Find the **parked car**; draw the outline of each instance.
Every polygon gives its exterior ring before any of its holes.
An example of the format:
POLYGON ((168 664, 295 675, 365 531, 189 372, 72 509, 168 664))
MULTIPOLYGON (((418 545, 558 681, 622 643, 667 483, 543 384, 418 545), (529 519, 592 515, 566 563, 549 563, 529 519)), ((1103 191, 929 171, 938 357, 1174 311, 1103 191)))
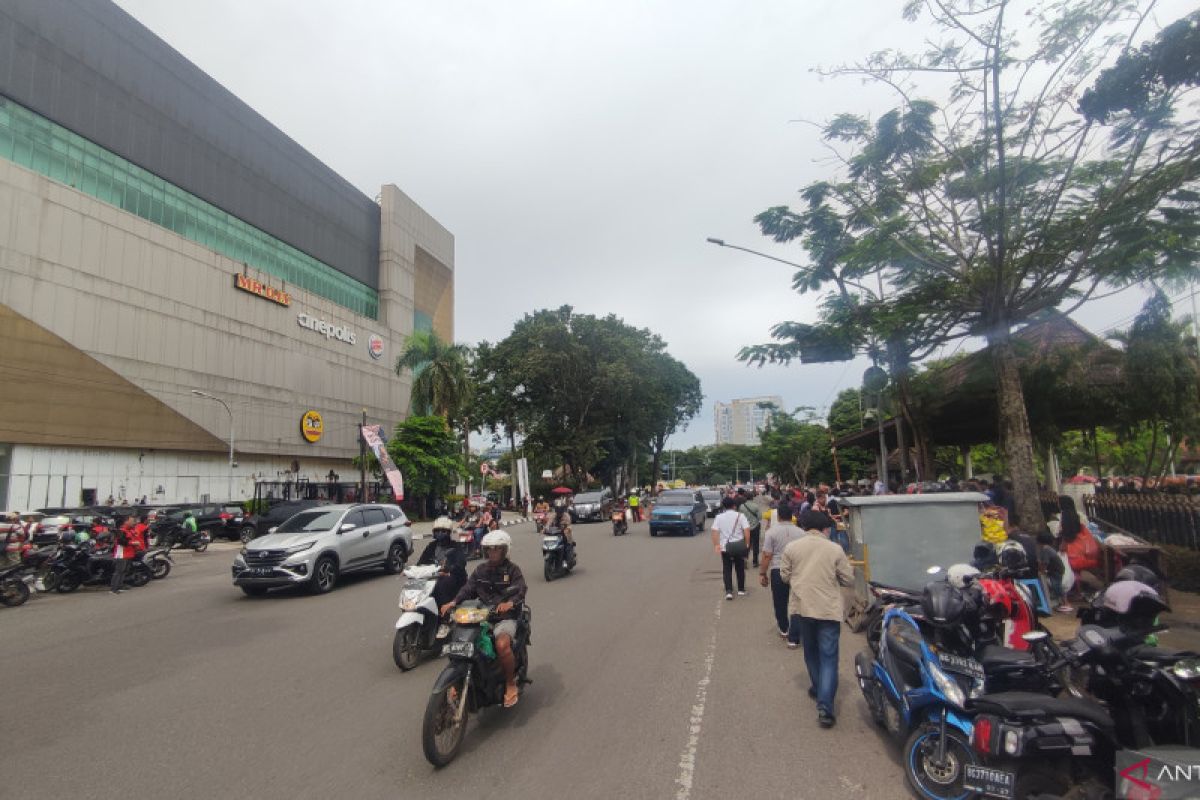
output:
POLYGON ((329 504, 326 500, 316 499, 281 500, 271 505, 267 511, 259 515, 248 514, 243 517, 239 532, 239 537, 244 544, 258 537, 265 534, 272 528, 280 525, 298 512, 329 504))
POLYGON ((720 512, 721 502, 724 496, 719 490, 706 489, 700 491, 707 510, 707 517, 714 517, 720 512))
POLYGON ((610 489, 604 489, 600 491, 593 491, 576 494, 573 499, 573 504, 570 509, 571 516, 574 523, 585 521, 609 521, 614 503, 614 498, 610 489))
POLYGON ((340 575, 382 567, 387 574, 394 574, 402 570, 413 549, 410 523, 399 506, 379 504, 342 504, 317 507, 297 513, 269 532, 246 544, 235 558, 232 568, 233 583, 249 596, 261 596, 273 587, 303 585, 313 593, 322 594, 333 589, 340 575))
POLYGON ((219 514, 222 524, 220 530, 221 534, 232 540, 240 538, 244 521, 248 515, 243 507, 239 504, 224 504, 219 514))
POLYGON ((649 520, 650 536, 656 536, 660 533, 680 532, 690 536, 703 531, 707 514, 707 508, 701 492, 693 490, 669 490, 660 494, 655 501, 649 520))

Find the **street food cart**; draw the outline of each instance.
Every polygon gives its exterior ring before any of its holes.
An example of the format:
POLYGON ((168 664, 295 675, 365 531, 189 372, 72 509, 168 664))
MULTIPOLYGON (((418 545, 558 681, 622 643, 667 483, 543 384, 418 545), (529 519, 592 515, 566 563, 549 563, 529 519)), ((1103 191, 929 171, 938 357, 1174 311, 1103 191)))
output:
POLYGON ((957 563, 969 563, 975 546, 981 540, 980 505, 989 498, 977 492, 950 492, 910 495, 890 495, 837 498, 844 511, 855 574, 854 597, 847 610, 847 622, 854 628, 872 601, 871 584, 917 593, 936 575, 944 575, 948 567, 957 563))

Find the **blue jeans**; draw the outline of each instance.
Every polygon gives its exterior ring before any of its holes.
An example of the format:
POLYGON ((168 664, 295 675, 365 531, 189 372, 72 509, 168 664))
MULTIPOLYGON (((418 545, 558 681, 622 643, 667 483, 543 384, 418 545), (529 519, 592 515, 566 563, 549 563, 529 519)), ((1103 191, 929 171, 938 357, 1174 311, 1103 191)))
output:
POLYGON ((811 683, 817 694, 817 707, 832 715, 838 680, 838 651, 841 622, 830 620, 824 620, 793 615, 791 619, 793 627, 798 627, 803 646, 804 656, 811 683))

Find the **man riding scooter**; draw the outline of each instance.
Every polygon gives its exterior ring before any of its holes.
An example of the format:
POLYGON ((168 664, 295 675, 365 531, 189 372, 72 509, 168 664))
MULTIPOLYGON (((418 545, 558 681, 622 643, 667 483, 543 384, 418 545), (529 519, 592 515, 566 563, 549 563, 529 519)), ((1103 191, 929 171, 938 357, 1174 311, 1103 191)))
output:
POLYGON ((471 533, 472 539, 472 546, 470 555, 477 555, 480 548, 481 540, 488 530, 483 522, 483 518, 476 503, 471 502, 467 513, 459 524, 458 530, 471 533))

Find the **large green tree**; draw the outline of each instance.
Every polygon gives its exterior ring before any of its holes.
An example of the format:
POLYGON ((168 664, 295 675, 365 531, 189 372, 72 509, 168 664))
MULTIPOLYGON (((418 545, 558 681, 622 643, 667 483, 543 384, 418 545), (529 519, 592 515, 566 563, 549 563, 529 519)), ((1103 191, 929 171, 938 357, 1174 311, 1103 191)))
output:
POLYGON ((644 458, 660 456, 668 436, 698 412, 702 396, 698 379, 680 362, 669 355, 662 339, 648 330, 632 327, 613 315, 602 317, 575 313, 570 306, 527 313, 503 341, 479 345, 475 372, 481 393, 481 418, 487 425, 522 431, 525 452, 550 469, 562 469, 565 479, 580 486, 591 474, 620 490, 644 458))
POLYGON ((469 454, 469 435, 474 428, 470 412, 474 391, 471 375, 472 349, 465 345, 445 342, 432 331, 416 331, 406 339, 395 366, 397 376, 409 371, 412 376, 410 414, 422 415, 433 414, 442 417, 444 426, 458 429, 461 436, 461 448, 465 460, 469 454))
MULTIPOLYGON (((459 477, 465 474, 463 457, 454 433, 447 428, 442 416, 412 416, 397 425, 386 446, 388 453, 403 475, 406 494, 413 497, 422 509, 426 508, 430 499, 444 496, 454 488, 459 477)), ((369 460, 374 471, 378 472, 378 464, 372 455, 369 460)))
POLYGON ((842 319, 856 306, 876 306, 875 320, 894 311, 900 321, 925 318, 949 327, 932 326, 931 343, 961 335, 983 337, 991 355, 999 413, 1000 442, 1016 491, 1019 518, 1028 526, 1041 520, 1033 442, 1011 337, 1013 329, 1048 308, 1075 307, 1110 288, 1151 279, 1167 281, 1193 276, 1197 269, 1196 183, 1200 143, 1195 116, 1177 114, 1195 83, 1146 79, 1138 102, 1108 102, 1103 113, 1078 109, 1083 91, 1112 81, 1118 56, 1140 52, 1153 5, 1123 0, 1081 0, 1037 3, 1026 15, 1012 0, 908 0, 903 9, 907 19, 928 18, 936 30, 925 53, 882 52, 831 73, 865 78, 894 89, 899 106, 874 121, 852 114, 839 115, 824 126, 824 136, 841 167, 839 175, 804 188, 802 209, 774 208, 758 217, 763 232, 781 242, 799 241, 810 257, 810 266, 797 272, 796 284, 812 290, 830 287, 825 306, 842 319))

